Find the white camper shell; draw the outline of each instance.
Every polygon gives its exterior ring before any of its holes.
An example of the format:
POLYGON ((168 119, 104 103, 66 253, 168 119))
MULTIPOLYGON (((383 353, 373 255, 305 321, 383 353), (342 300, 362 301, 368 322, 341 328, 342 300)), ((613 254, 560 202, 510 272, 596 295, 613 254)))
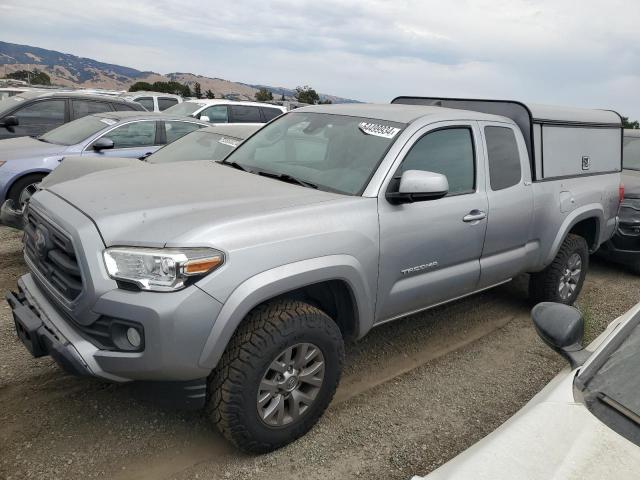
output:
POLYGON ((618 113, 608 110, 586 109, 521 103, 516 101, 461 99, 401 96, 394 99, 392 103, 435 106, 474 111, 498 115, 512 119, 521 130, 527 145, 531 165, 532 177, 534 181, 556 180, 573 177, 620 172, 622 168, 622 119, 618 113))

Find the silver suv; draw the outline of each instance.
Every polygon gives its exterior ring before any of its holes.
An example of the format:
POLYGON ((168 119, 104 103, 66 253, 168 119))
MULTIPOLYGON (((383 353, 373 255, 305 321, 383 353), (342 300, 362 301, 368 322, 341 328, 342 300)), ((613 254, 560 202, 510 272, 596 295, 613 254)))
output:
POLYGON ((30 271, 18 281, 18 292, 8 294, 20 338, 34 356, 50 355, 70 371, 118 382, 144 380, 174 387, 192 407, 203 407, 230 442, 247 451, 264 452, 283 446, 307 432, 327 408, 338 385, 344 360, 344 340, 360 338, 375 326, 502 283, 523 272, 531 272, 531 297, 571 304, 580 292, 588 266, 589 254, 612 235, 619 205, 621 121, 617 113, 529 106, 513 102, 460 103, 441 101, 444 106, 360 104, 306 107, 284 114, 256 132, 221 162, 188 162, 151 165, 143 169, 116 169, 53 185, 33 195, 26 213, 25 258, 30 271), (596 134, 599 142, 583 141, 596 134))

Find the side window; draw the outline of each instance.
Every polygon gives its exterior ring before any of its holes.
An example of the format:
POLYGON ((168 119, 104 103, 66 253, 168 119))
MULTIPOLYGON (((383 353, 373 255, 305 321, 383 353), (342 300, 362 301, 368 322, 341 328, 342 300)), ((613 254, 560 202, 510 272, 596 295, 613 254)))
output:
POLYGON ((243 105, 229 105, 231 121, 233 123, 264 123, 262 119, 261 119, 259 107, 243 105))
POLYGON ((521 179, 521 166, 519 153, 515 135, 512 128, 488 126, 484 128, 486 140, 489 164, 490 184, 493 191, 501 190, 519 184, 521 179))
POLYGON ((152 97, 143 97, 133 100, 143 106, 147 111, 153 112, 154 110, 154 101, 152 97))
POLYGON ((281 110, 275 108, 265 107, 261 107, 261 110, 263 114, 265 122, 267 122, 275 118, 283 113, 281 110))
POLYGON ((158 103, 158 107, 160 111, 163 111, 177 104, 178 104, 178 100, 174 98, 166 97, 161 97, 157 99, 158 103))
POLYGON ((114 148, 129 148, 155 145, 156 129, 156 121, 143 121, 122 125, 107 133, 104 137, 109 138, 114 141, 114 148))
POLYGON ((140 110, 131 105, 123 103, 113 103, 111 104, 115 111, 137 111, 140 110))
POLYGON ((475 184, 475 164, 474 149, 471 129, 461 127, 459 128, 449 128, 435 131, 427 134, 417 141, 406 156, 400 168, 399 174, 408 170, 423 170, 442 174, 447 177, 449 185, 449 195, 474 192, 475 184))
POLYGON ((214 123, 228 123, 228 111, 226 105, 216 105, 206 109, 200 113, 200 117, 205 116, 209 118, 209 122, 214 123))
POLYGON ((185 135, 201 128, 203 126, 193 123, 173 121, 164 121, 166 136, 167 143, 170 143, 185 135))
POLYGON ((20 109, 14 114, 18 119, 21 126, 33 125, 58 126, 63 124, 65 120, 65 100, 60 99, 54 100, 47 100, 35 102, 20 109))
POLYGON ((97 113, 109 112, 112 111, 110 105, 106 103, 93 101, 79 100, 72 100, 72 117, 75 119, 81 118, 85 116, 97 113))

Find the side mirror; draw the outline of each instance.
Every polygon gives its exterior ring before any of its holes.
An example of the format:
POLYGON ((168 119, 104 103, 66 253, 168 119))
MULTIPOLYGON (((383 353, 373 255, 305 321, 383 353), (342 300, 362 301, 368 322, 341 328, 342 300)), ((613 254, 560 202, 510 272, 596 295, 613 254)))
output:
POLYGON ((100 151, 108 149, 113 149, 114 147, 114 141, 107 137, 102 137, 97 140, 93 143, 92 148, 96 151, 100 151))
POLYGON ((205 116, 200 116, 199 120, 206 122, 210 122, 210 118, 208 116, 204 115, 205 116))
POLYGON ((400 178, 398 189, 396 192, 391 191, 387 192, 386 197, 389 202, 393 204, 399 204, 438 199, 446 196, 449 190, 448 180, 446 176, 438 173, 418 170, 406 170, 400 178))
POLYGON ((13 133, 14 131, 14 127, 19 125, 19 119, 15 116, 8 116, 1 121, 0 126, 4 127, 5 128, 9 131, 13 133))
POLYGON ((584 350, 582 343, 584 332, 584 321, 581 312, 574 307, 558 303, 548 302, 538 303, 532 310, 531 315, 536 330, 541 339, 550 347, 568 360, 572 368, 576 368, 584 363, 589 356, 588 352, 584 350))

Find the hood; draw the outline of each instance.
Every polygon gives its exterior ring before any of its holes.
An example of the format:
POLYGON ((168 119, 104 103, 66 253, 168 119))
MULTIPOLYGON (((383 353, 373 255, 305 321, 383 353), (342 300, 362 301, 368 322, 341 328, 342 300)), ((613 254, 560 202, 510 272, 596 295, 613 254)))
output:
POLYGON ((0 141, 0 160, 15 160, 24 158, 28 158, 36 156, 43 156, 59 154, 65 151, 69 147, 43 142, 30 137, 17 137, 19 138, 6 139, 0 141))
POLYGON ((573 373, 565 371, 561 378, 557 378, 537 396, 545 399, 537 404, 536 398, 515 416, 475 445, 424 478, 428 480, 454 479, 459 480, 509 480, 513 479, 532 480, 600 480, 604 478, 627 479, 636 479, 640 470, 640 448, 615 432, 591 414, 583 404, 574 402, 572 397, 573 373))
POLYGON ((92 157, 70 156, 64 158, 60 165, 44 178, 40 184, 41 188, 45 189, 57 184, 78 178, 93 173, 116 168, 141 166, 140 167, 148 165, 147 163, 134 158, 104 157, 92 157))
POLYGON ((625 197, 632 198, 640 198, 640 171, 626 169, 622 171, 622 182, 625 188, 625 197))
POLYGON ((174 238, 189 239, 189 232, 206 229, 235 221, 261 217, 269 212, 343 198, 344 196, 311 189, 248 173, 210 161, 193 161, 162 164, 147 164, 146 168, 132 167, 115 169, 91 174, 84 177, 50 186, 46 189, 61 197, 90 217, 98 227, 107 246, 118 245, 163 246, 174 238))

